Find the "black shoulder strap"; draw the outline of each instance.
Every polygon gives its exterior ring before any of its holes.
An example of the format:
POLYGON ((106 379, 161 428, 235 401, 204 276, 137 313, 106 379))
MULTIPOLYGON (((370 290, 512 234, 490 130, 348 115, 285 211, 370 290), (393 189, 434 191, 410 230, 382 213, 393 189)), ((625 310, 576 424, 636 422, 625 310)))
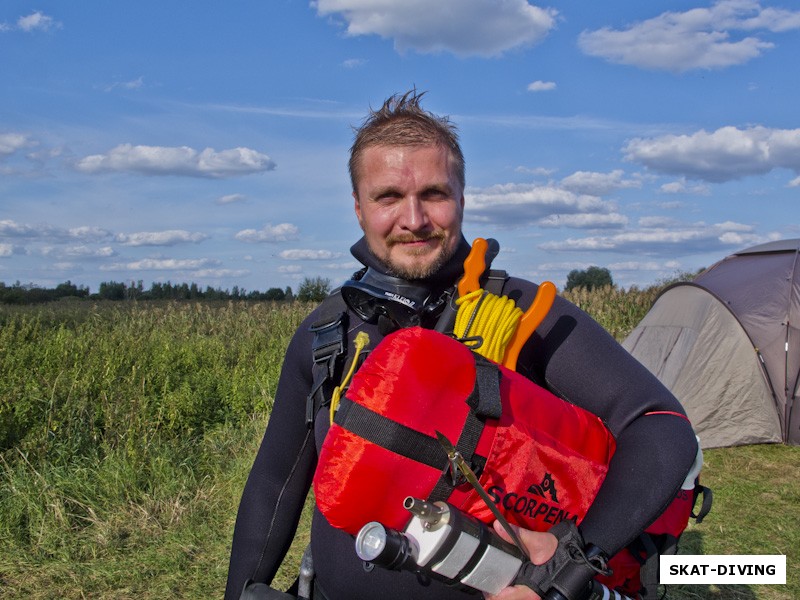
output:
POLYGON ((332 390, 331 382, 336 381, 336 375, 346 351, 347 312, 346 306, 338 289, 324 300, 320 308, 320 318, 309 327, 314 336, 312 343, 312 387, 306 402, 306 425, 311 428, 317 411, 328 402, 332 390))
POLYGON ((486 275, 485 274, 486 280, 484 286, 485 290, 497 296, 502 296, 503 290, 509 277, 508 273, 504 270, 490 269, 486 275))

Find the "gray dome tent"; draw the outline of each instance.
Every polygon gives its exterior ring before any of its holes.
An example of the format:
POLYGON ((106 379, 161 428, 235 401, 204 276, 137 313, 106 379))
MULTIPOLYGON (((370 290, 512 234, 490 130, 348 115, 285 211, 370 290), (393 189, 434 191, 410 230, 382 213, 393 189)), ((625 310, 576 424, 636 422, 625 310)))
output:
POLYGON ((662 291, 650 311, 623 343, 627 350, 657 376, 683 404, 704 448, 776 442, 800 445, 800 407, 793 411, 800 384, 800 238, 767 243, 732 254, 698 275, 693 282, 675 284, 662 291))

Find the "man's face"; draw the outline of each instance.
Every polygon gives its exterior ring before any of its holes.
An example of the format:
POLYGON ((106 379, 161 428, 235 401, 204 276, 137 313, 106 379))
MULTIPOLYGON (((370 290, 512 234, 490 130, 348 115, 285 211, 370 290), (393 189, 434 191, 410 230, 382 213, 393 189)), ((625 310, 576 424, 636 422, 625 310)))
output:
POLYGON ((357 189, 354 193, 355 211, 369 248, 374 255, 389 268, 390 274, 410 280, 428 277, 437 271, 454 254, 460 239, 464 202, 463 190, 452 168, 449 151, 444 146, 371 146, 364 150, 359 164, 357 189))

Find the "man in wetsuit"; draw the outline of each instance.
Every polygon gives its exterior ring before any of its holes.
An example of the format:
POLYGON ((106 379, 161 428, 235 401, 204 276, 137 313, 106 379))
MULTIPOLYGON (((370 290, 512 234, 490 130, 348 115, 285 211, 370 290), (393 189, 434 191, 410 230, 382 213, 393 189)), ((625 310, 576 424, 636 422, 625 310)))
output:
MULTIPOLYGON (((558 296, 550 312, 520 353, 517 371, 564 399, 600 416, 616 440, 616 450, 603 485, 579 528, 584 541, 609 557, 636 538, 674 498, 694 461, 697 449, 695 436, 677 400, 590 317, 558 296)), ((380 110, 371 112, 356 134, 349 161, 355 213, 364 234, 350 251, 364 266, 424 288, 431 299, 436 300, 459 280, 470 247, 461 232, 464 204, 464 160, 453 124, 422 109, 419 94, 413 92, 388 99, 380 110)), ((306 424, 306 401, 312 389, 312 326, 326 308, 324 302, 300 326, 289 345, 266 432, 244 489, 235 527, 225 599, 236 600, 248 581, 271 582, 293 538, 313 476, 319 450, 329 427, 329 418, 316 418, 311 429, 306 424)), ((413 573, 375 569, 367 572, 355 553, 352 536, 332 527, 316 509, 312 520, 311 545, 315 570, 315 600, 400 600, 445 600, 476 597, 435 581, 423 581, 413 573)), ((367 323, 348 310, 346 338, 352 340, 358 331, 367 331, 373 348, 388 331, 386 320, 367 323)), ((546 532, 525 537, 534 563, 548 562, 556 551, 556 537, 546 532)), ((503 289, 525 311, 539 288, 533 283, 511 276, 503 289)), ((500 597, 534 599, 539 597, 527 586, 505 589, 500 597)), ((434 327, 437 314, 425 315, 422 326, 434 327)))

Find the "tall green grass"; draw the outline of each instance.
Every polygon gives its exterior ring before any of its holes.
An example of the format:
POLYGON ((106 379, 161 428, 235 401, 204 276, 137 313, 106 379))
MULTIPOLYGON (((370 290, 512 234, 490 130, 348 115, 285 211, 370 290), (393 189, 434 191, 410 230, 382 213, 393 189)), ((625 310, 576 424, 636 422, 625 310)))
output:
POLYGON ((225 577, 231 528, 242 486, 269 414, 285 347, 299 323, 311 309, 308 305, 165 303, 66 303, 34 308, 3 308, 0 314, 0 597, 38 598, 220 596, 225 577))
MULTIPOLYGON (((115 303, 64 302, 36 307, 0 307, 0 598, 119 598, 144 599, 222 597, 232 530, 239 496, 268 419, 286 344, 311 306, 262 303, 115 303)), ((684 539, 684 553, 786 553, 790 578, 787 586, 686 586, 670 589, 670 597, 678 599, 784 600, 800 597, 797 548, 800 541, 800 487, 796 475, 800 449, 773 445, 708 451, 703 480, 716 490, 716 508, 703 524, 690 528, 684 539)), ((589 293, 578 290, 565 295, 589 312, 620 340, 645 314, 658 290, 624 291, 610 288, 589 293)), ((295 576, 299 553, 307 539, 307 518, 278 581, 285 585, 295 576)))

